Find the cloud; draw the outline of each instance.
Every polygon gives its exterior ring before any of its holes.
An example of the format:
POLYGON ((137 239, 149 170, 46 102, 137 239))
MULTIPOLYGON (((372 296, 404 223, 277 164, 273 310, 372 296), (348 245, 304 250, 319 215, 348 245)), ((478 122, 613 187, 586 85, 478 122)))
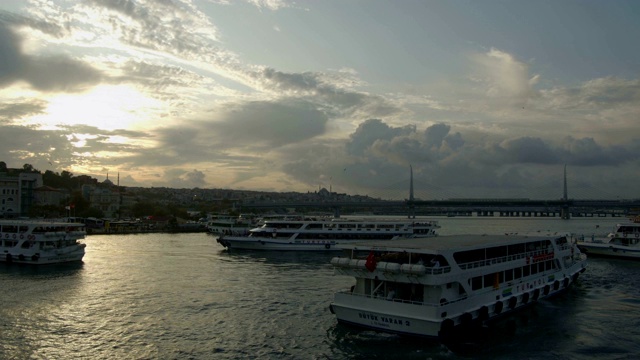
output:
POLYGON ((77 92, 98 83, 101 77, 100 73, 91 67, 80 61, 62 55, 48 56, 30 56, 23 53, 20 49, 21 39, 7 26, 0 23, 0 61, 3 65, 0 69, 0 88, 5 87, 22 80, 28 83, 34 88, 41 91, 77 92))
POLYGON ((268 102, 256 101, 240 104, 226 106, 222 109, 217 121, 213 122, 209 125, 218 142, 228 147, 237 147, 253 149, 261 149, 284 146, 293 143, 304 142, 310 139, 324 134, 328 118, 323 112, 317 110, 315 105, 306 101, 292 100, 281 100, 277 102, 268 102))
POLYGON ((529 67, 524 63, 519 61, 512 55, 506 52, 493 48, 489 51, 482 54, 477 54, 472 57, 477 66, 474 75, 479 84, 483 85, 487 97, 492 98, 509 99, 509 102, 514 105, 525 105, 528 99, 534 95, 533 85, 537 83, 539 76, 529 76, 529 67))
POLYGON ((14 123, 23 118, 43 113, 46 108, 46 102, 36 99, 25 102, 17 102, 0 104, 0 124, 5 123, 14 123))
POLYGON ((171 188, 184 188, 188 189, 193 188, 202 188, 206 186, 205 177, 205 173, 195 169, 189 172, 183 171, 167 171, 164 176, 167 180, 171 188))
POLYGON ((398 136, 405 136, 416 131, 415 126, 410 125, 400 128, 395 128, 391 127, 379 119, 369 119, 359 125, 355 132, 350 135, 350 139, 346 146, 348 153, 355 155, 362 155, 378 141, 389 141, 398 136))
POLYGON ((539 164, 557 164, 559 159, 559 158, 549 146, 540 138, 523 137, 521 138, 511 139, 504 142, 497 147, 503 155, 505 161, 512 163, 520 163, 524 164, 528 163, 539 164))
POLYGON ((259 8, 265 8, 271 10, 277 10, 281 8, 286 8, 292 6, 287 1, 279 0, 245 0, 249 3, 259 8))

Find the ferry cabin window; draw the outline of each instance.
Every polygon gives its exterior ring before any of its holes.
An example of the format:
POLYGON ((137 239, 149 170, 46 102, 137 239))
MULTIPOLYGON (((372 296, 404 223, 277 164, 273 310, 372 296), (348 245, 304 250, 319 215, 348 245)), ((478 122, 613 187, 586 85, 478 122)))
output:
POLYGON ((471 284, 472 290, 478 290, 482 288, 483 280, 482 282, 483 278, 482 276, 477 276, 479 277, 473 277, 471 280, 471 284))
POLYGON ((2 228, 2 232, 9 233, 17 233, 18 227, 14 225, 4 225, 2 228))
POLYGON ((491 273, 493 274, 488 274, 484 275, 484 288, 493 287, 495 286, 496 281, 496 277, 497 279, 498 285, 501 281, 501 274, 503 273, 491 273))
POLYGON ((495 247, 487 248, 486 251, 486 259, 491 259, 504 257, 508 255, 508 247, 506 246, 498 246, 500 247, 495 247))
POLYGON ((509 269, 504 271, 505 279, 505 281, 512 281, 513 279, 513 270, 511 269, 509 269))
POLYGON ((563 237, 556 239, 556 244, 559 245, 567 244, 567 238, 563 236, 563 237))
POLYGON ((628 226, 621 226, 618 231, 618 232, 625 233, 634 233, 634 227, 628 226))
POLYGON ((511 255, 515 255, 522 254, 526 252, 526 244, 522 243, 523 244, 516 244, 508 245, 508 254, 511 255))

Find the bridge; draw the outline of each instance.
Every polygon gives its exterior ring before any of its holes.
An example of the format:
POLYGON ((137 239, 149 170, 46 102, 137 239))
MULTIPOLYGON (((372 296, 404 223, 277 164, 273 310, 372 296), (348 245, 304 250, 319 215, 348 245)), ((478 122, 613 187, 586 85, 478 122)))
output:
POLYGON ((331 197, 320 199, 316 201, 298 201, 243 202, 239 204, 242 208, 269 209, 302 209, 324 211, 330 210, 338 217, 344 210, 373 213, 405 215, 412 217, 419 215, 472 216, 527 217, 559 217, 565 219, 573 217, 585 217, 626 216, 637 215, 640 211, 640 199, 631 200, 607 199, 572 199, 568 197, 567 175, 565 166, 563 186, 563 198, 540 200, 525 198, 452 198, 441 200, 424 200, 416 199, 414 195, 414 185, 412 168, 409 183, 409 198, 402 200, 381 200, 368 197, 351 200, 339 200, 331 197))
POLYGON ((345 209, 377 213, 405 215, 412 217, 418 215, 463 216, 474 216, 529 217, 559 217, 567 219, 573 217, 581 217, 628 216, 636 214, 640 206, 640 200, 541 200, 519 199, 452 199, 448 200, 362 201, 355 202, 349 201, 293 202, 276 202, 242 203, 241 208, 272 209, 296 209, 329 210, 339 216, 345 209))

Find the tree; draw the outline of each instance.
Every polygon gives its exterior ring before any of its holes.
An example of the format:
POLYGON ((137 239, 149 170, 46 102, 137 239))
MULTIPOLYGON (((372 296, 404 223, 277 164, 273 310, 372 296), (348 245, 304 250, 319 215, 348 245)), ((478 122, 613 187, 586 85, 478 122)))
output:
POLYGON ((30 164, 24 164, 23 167, 23 172, 32 173, 40 173, 40 171, 36 169, 30 164))
POLYGON ((105 213, 101 210, 96 208, 91 207, 78 214, 82 217, 86 217, 103 218, 105 213))
POLYGON ((76 214, 81 214, 83 213, 90 208, 90 204, 91 205, 89 201, 83 197, 81 191, 77 190, 71 194, 69 205, 74 207, 74 210, 76 214))

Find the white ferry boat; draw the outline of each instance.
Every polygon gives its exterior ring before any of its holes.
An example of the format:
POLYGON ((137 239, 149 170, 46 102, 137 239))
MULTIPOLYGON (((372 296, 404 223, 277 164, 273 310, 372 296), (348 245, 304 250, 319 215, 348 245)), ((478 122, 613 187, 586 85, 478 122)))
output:
POLYGON ((49 221, 13 220, 0 220, 0 260, 9 263, 45 264, 81 261, 85 253, 86 244, 79 242, 86 236, 85 224, 77 223, 70 223, 59 221, 53 222, 49 221))
POLYGON ((561 292, 577 280, 579 274, 586 270, 586 257, 567 236, 539 236, 535 237, 496 235, 454 235, 420 240, 410 239, 387 242, 371 242, 340 246, 346 249, 344 257, 334 257, 331 261, 336 273, 355 277, 357 283, 349 289, 335 293, 330 309, 340 323, 378 331, 446 340, 459 330, 472 328, 472 324, 480 324, 561 292))
POLYGON ((440 227, 436 221, 416 220, 395 220, 373 219, 363 220, 332 218, 312 219, 298 219, 266 220, 262 226, 250 230, 249 234, 244 236, 222 235, 218 238, 217 242, 229 249, 264 250, 289 250, 320 251, 339 250, 336 245, 360 242, 366 240, 382 240, 386 241, 407 238, 415 238, 432 237, 437 235, 436 230, 440 227))
POLYGON ((604 239, 594 238, 585 238, 577 242, 579 248, 588 255, 597 256, 621 258, 634 259, 640 259, 640 223, 631 223, 617 224, 616 228, 604 239))
POLYGON ((223 215, 214 215, 206 224, 207 231, 212 234, 216 235, 227 234, 246 234, 255 225, 255 221, 250 217, 239 215, 241 216, 223 215))

